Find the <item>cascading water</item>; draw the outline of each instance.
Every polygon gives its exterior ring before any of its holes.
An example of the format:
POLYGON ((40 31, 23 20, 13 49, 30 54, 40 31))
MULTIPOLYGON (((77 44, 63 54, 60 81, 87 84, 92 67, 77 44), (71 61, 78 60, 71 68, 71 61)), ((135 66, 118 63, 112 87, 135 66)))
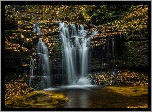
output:
POLYGON ((87 85, 88 83, 87 79, 86 79, 88 72, 88 60, 89 50, 90 40, 96 33, 97 35, 97 30, 93 31, 91 35, 87 35, 89 31, 83 29, 85 28, 82 25, 78 26, 78 32, 75 25, 76 24, 71 24, 71 36, 69 30, 69 29, 67 24, 63 22, 62 24, 60 21, 59 25, 60 35, 62 41, 62 45, 63 61, 63 70, 65 70, 67 75, 67 80, 69 85, 74 84, 87 85))
POLYGON ((50 74, 49 58, 48 53, 48 49, 46 45, 44 43, 40 37, 39 40, 37 47, 38 61, 38 76, 49 76, 50 74))
POLYGON ((34 69, 35 65, 32 57, 30 60, 30 76, 33 76, 34 69))
MULTIPOLYGON (((35 64, 34 63, 33 59, 31 57, 30 62, 30 73, 29 86, 30 86, 36 89, 42 89, 50 87, 51 85, 50 74, 51 76, 50 71, 50 66, 49 62, 48 49, 44 42, 43 42, 41 38, 40 37, 37 45, 37 54, 38 58, 37 65, 35 68, 37 69, 34 69, 35 64), (34 73, 33 75, 34 71, 36 71, 35 74, 34 73)), ((38 26, 34 25, 34 33, 37 33, 38 36, 40 36, 41 32, 40 28, 38 26), (37 30, 38 29, 40 30, 37 30)))
MULTIPOLYGON (((62 65, 63 71, 65 71, 65 75, 63 76, 67 76, 67 81, 68 85, 88 85, 90 84, 88 78, 87 80, 88 72, 88 68, 89 52, 90 42, 91 38, 98 32, 96 30, 94 31, 89 35, 88 34, 88 30, 85 30, 83 26, 82 25, 78 26, 78 28, 77 30, 75 24, 71 24, 71 32, 69 32, 69 29, 67 24, 65 23, 61 23, 60 21, 59 25, 60 35, 62 42, 62 52, 63 56, 62 61, 63 62, 62 65)), ((42 89, 47 88, 51 86, 50 74, 50 70, 48 54, 48 49, 40 37, 42 33, 41 32, 41 28, 40 30, 39 26, 37 22, 33 27, 33 31, 38 35, 39 39, 37 46, 37 58, 38 56, 36 67, 33 60, 31 57, 30 64, 30 76, 29 85, 34 88, 37 89, 42 89), (36 79, 36 82, 33 81, 36 79)))

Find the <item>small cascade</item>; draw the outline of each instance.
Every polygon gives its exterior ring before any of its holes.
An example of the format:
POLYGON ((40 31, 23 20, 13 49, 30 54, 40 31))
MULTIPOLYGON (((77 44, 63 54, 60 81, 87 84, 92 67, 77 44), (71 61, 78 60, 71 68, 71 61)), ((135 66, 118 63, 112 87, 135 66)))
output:
MULTIPOLYGON (((42 89, 47 88, 51 86, 51 80, 50 78, 51 74, 50 69, 49 58, 48 49, 44 42, 43 42, 41 38, 40 37, 37 45, 37 63, 36 67, 32 58, 30 60, 30 73, 29 86, 34 88, 35 89, 42 89), (35 75, 34 73, 35 70, 35 75)), ((37 34, 39 37, 41 33, 41 31, 39 27, 38 24, 36 24, 32 25, 34 26, 34 33, 38 33, 37 34)))

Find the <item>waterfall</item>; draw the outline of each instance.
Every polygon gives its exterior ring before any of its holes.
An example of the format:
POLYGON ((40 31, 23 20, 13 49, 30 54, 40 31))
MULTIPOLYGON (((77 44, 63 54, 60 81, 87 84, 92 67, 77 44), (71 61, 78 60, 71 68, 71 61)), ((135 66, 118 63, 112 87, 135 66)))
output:
POLYGON ((85 30, 83 26, 83 25, 78 26, 78 28, 77 30, 75 24, 70 24, 71 32, 70 32, 67 24, 63 22, 62 24, 61 22, 59 23, 60 37, 62 41, 62 55, 63 53, 62 62, 63 62, 62 67, 65 72, 65 73, 67 76, 67 81, 69 85, 74 84, 76 84, 76 82, 79 78, 83 78, 80 80, 85 81, 82 83, 86 84, 86 80, 81 80, 88 76, 88 62, 90 42, 91 38, 96 34, 97 34, 97 30, 93 31, 91 35, 88 35, 88 30, 85 30))
MULTIPOLYGON (((50 77, 51 76, 50 69, 49 58, 48 49, 44 42, 43 42, 41 38, 40 38, 39 39, 37 46, 37 63, 36 67, 32 58, 30 60, 30 71, 29 86, 34 88, 35 89, 42 89, 47 88, 51 86, 51 82, 50 77), (33 74, 35 69, 35 72, 36 70, 35 74, 33 74), (36 69, 33 68, 35 67, 36 69)), ((34 33, 37 33, 38 37, 40 37, 40 35, 41 33, 41 31, 38 25, 39 24, 35 24, 33 25, 34 27, 34 33)))

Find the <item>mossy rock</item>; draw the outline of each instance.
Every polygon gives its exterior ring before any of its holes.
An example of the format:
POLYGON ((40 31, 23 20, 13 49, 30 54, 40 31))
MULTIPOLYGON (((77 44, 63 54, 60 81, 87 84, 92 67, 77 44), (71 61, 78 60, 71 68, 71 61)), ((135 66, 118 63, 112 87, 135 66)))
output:
POLYGON ((26 95, 22 96, 13 96, 15 97, 11 100, 7 100, 5 103, 5 107, 8 108, 63 108, 64 106, 64 105, 68 99, 68 98, 61 93, 51 92, 39 91, 35 91, 33 92, 32 92, 26 95))

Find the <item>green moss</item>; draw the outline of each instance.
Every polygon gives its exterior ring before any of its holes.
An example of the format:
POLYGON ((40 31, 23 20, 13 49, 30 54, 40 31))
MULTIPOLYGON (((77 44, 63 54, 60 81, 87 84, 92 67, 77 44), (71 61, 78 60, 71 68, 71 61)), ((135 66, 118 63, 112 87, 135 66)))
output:
POLYGON ((128 86, 130 87, 126 86, 128 87, 115 86, 111 86, 107 88, 111 90, 112 90, 112 91, 122 95, 125 96, 130 96, 128 97, 133 96, 139 96, 148 94, 148 87, 144 87, 140 86, 141 87, 135 86, 128 86))
POLYGON ((119 94, 126 96, 138 96, 142 95, 146 94, 144 95, 148 94, 148 87, 144 87, 140 86, 141 87, 135 86, 131 86, 127 87, 126 85, 126 87, 116 86, 111 86, 107 88, 119 94))
POLYGON ((36 91, 32 92, 26 95, 22 96, 17 96, 12 99, 13 100, 8 100, 5 102, 5 106, 9 108, 20 108, 18 107, 23 108, 50 108, 63 107, 66 102, 68 98, 66 97, 61 93, 50 92, 40 91, 36 91))
POLYGON ((137 86, 106 86, 102 88, 99 88, 99 91, 96 91, 92 94, 90 96, 91 100, 90 98, 89 107, 92 108, 148 108, 148 89, 147 87, 137 86))

